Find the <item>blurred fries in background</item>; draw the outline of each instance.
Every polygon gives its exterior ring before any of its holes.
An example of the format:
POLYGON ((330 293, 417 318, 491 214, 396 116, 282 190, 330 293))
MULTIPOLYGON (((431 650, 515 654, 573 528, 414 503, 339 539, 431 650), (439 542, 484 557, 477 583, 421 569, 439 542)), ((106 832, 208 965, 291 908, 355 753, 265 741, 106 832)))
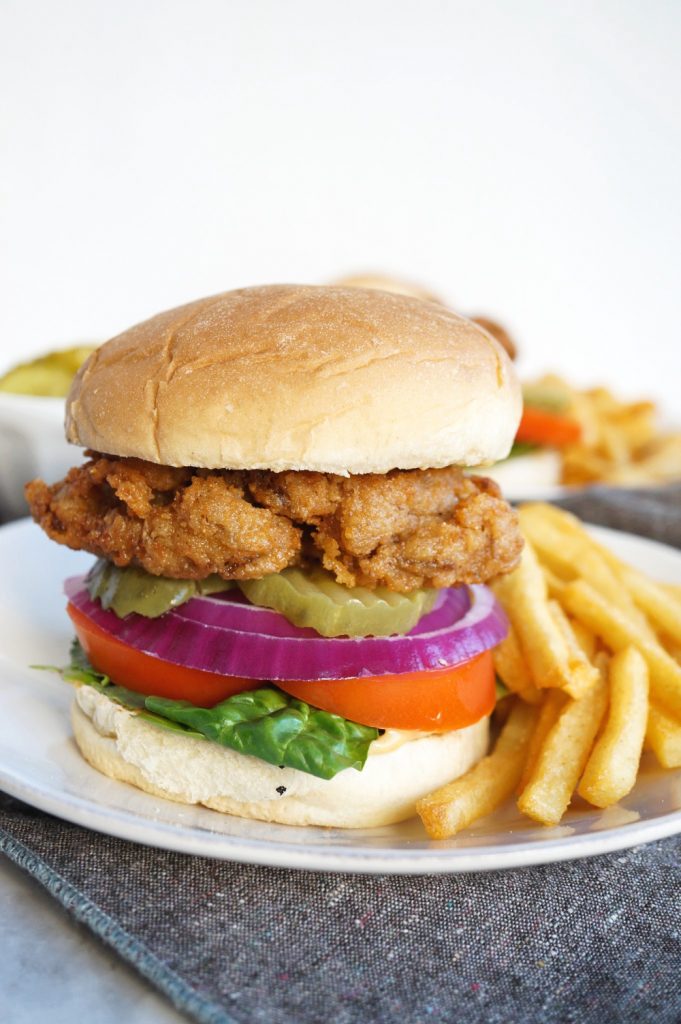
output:
POLYGON ((581 391, 557 375, 548 375, 523 387, 526 408, 544 410, 561 420, 578 424, 580 436, 557 445, 561 464, 561 483, 568 486, 581 486, 600 483, 635 487, 669 482, 681 479, 681 432, 666 432, 659 427, 656 405, 650 401, 623 402, 604 386, 581 391))
POLYGON ((447 838, 496 808, 515 791, 518 809, 542 825, 558 825, 575 794, 600 809, 617 803, 634 788, 643 747, 651 750, 663 768, 681 768, 681 587, 655 582, 621 561, 585 530, 577 518, 553 506, 531 503, 519 509, 526 546, 519 568, 494 582, 493 588, 509 618, 511 630, 494 655, 497 674, 510 692, 504 701, 506 720, 492 753, 470 772, 422 800, 417 809, 431 838, 447 838), (505 778, 492 782, 495 770, 505 778))

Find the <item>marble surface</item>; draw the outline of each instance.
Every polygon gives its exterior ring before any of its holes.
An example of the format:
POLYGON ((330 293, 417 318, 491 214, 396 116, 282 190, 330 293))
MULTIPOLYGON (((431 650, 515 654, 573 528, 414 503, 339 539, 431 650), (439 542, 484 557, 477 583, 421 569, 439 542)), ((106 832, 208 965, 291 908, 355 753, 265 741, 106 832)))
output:
POLYGON ((174 1009, 167 1000, 116 955, 110 951, 83 926, 71 920, 58 904, 34 881, 0 855, 0 1019, 3 1024, 73 1024, 77 1020, 91 1024, 155 1024, 186 1024, 188 1018, 174 1009))

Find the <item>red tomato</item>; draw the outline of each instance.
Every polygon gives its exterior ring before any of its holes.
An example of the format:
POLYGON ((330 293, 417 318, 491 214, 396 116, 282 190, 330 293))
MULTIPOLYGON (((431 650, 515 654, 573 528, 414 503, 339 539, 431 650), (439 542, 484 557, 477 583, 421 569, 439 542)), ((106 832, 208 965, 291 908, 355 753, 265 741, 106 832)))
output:
POLYGON ((517 441, 558 447, 578 441, 581 436, 581 428, 579 423, 565 416, 525 405, 516 436, 517 441))
POLYGON ((277 687, 317 708, 338 714, 353 721, 383 729, 449 731, 471 725, 492 712, 495 704, 495 676, 491 652, 487 651, 454 669, 442 669, 413 673, 332 681, 277 681, 277 687))
POLYGON ((188 668, 143 653, 109 634, 91 621, 84 613, 69 603, 66 609, 72 620, 79 640, 90 662, 96 670, 110 676, 112 681, 128 689, 148 695, 160 696, 176 700, 187 700, 199 706, 212 706, 232 695, 263 686, 261 681, 226 676, 210 672, 188 668))
MULTIPOLYGON (((448 731, 470 725, 492 712, 495 702, 495 677, 491 652, 485 652, 456 668, 375 677, 314 681, 277 681, 275 685, 282 690, 320 709, 332 712, 359 723, 385 729, 448 731)), ((238 678, 184 667, 143 653, 109 634, 95 624, 82 612, 69 603, 67 607, 78 637, 93 667, 124 687, 141 693, 188 701, 199 706, 211 706, 232 695, 266 685, 263 681, 238 678)))

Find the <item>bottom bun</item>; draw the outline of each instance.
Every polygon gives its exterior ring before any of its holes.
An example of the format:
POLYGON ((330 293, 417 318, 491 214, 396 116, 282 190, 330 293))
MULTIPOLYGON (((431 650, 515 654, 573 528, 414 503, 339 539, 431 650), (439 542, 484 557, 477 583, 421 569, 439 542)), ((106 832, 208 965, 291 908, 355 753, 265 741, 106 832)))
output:
POLYGON ((487 751, 489 719, 485 718, 468 728, 442 734, 413 734, 390 731, 371 744, 364 770, 346 769, 328 781, 291 768, 281 768, 204 740, 160 728, 130 712, 91 687, 80 686, 72 710, 72 722, 76 741, 87 762, 104 774, 133 785, 156 796, 183 803, 200 804, 220 812, 283 824, 363 828, 391 824, 414 816, 416 800, 462 774, 475 764, 487 751))

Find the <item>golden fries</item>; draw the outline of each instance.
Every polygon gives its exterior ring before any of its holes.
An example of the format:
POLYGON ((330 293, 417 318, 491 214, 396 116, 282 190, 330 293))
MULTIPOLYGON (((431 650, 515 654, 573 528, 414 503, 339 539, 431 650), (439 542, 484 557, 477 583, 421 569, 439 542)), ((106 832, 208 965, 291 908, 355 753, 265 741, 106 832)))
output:
POLYGON ((502 681, 511 692, 519 694, 523 699, 530 703, 537 703, 540 698, 540 694, 534 686, 527 666, 524 660, 514 628, 509 623, 509 631, 505 640, 495 648, 493 654, 495 671, 502 681))
POLYGON ((566 701, 564 693, 559 690, 551 690, 546 695, 541 707, 537 721, 528 745, 527 753, 519 784, 519 792, 524 789, 533 773, 542 747, 549 733, 553 728, 566 701))
POLYGON ((426 796, 417 803, 416 808, 429 836, 434 839, 444 839, 456 834, 475 820, 492 812, 512 794, 518 783, 525 759, 527 744, 531 735, 537 712, 531 705, 518 701, 513 708, 500 734, 493 751, 464 776, 426 796))
POLYGON ((581 646, 574 631, 571 623, 560 604, 554 600, 549 600, 549 610, 564 639, 568 649, 571 667, 571 678, 564 688, 567 694, 576 699, 585 695, 598 679, 598 670, 595 665, 590 663, 581 646))
POLYGON ((554 825, 559 823, 568 805, 587 760, 607 704, 607 686, 605 680, 600 677, 587 694, 578 700, 570 700, 561 711, 555 724, 548 734, 539 752, 535 766, 527 784, 518 798, 518 808, 531 818, 546 825, 554 825))
POLYGON ((634 601, 649 618, 656 628, 677 643, 681 645, 681 597, 677 597, 667 592, 663 588, 632 568, 623 566, 620 572, 620 576, 626 586, 634 601))
POLYGON ((593 662, 597 652, 597 637, 581 623, 575 620, 570 620, 571 626, 576 640, 589 661, 593 662))
POLYGON ((681 723, 662 709, 651 703, 649 710, 645 737, 646 745, 652 750, 660 764, 665 768, 676 768, 681 767, 681 723))
MULTIPOLYGON (((643 745, 653 751, 662 768, 681 768, 681 663, 676 660, 681 653, 681 586, 656 583, 624 563, 587 533, 577 518, 553 506, 533 504, 519 510, 527 547, 516 571, 493 582, 493 588, 511 623, 509 635, 494 653, 495 669, 512 693, 504 702, 507 717, 494 751, 464 776, 421 800, 417 808, 431 837, 452 836, 481 816, 489 813, 517 788, 517 808, 543 825, 558 825, 575 792, 598 808, 610 807, 629 793, 635 784, 643 745)), ((594 400, 605 408, 611 398, 601 392, 594 400)))
POLYGON ((580 424, 582 435, 580 439, 560 449, 562 464, 562 483, 579 486, 599 482, 626 485, 652 484, 681 478, 681 433, 661 433, 656 424, 656 410, 654 404, 647 401, 623 402, 603 387, 585 391, 577 390, 559 377, 550 376, 523 386, 526 404, 555 409, 580 424))
MULTIPOLYGON (((575 530, 571 521, 569 533, 561 529, 560 520, 549 521, 542 513, 543 505, 527 505, 520 510, 521 525, 524 533, 543 561, 566 582, 580 578, 592 584, 610 603, 623 610, 653 637, 653 634, 626 587, 622 587, 622 582, 614 568, 615 563, 619 568, 619 561, 613 563, 611 554, 598 547, 583 529, 575 530)), ((564 587, 560 587, 555 596, 562 597, 564 587)))
POLYGON ((635 647, 627 647, 612 658, 609 669, 610 701, 605 726, 591 753, 578 788, 578 794, 596 806, 604 808, 613 804, 629 793, 635 784, 646 728, 648 713, 648 671, 646 663, 635 647))
POLYGON ((497 580, 494 586, 495 593, 503 605, 514 628, 528 664, 534 685, 540 688, 549 687, 563 688, 572 684, 574 678, 569 649, 564 637, 552 617, 548 602, 547 585, 535 553, 531 545, 526 545, 519 567, 512 573, 497 580))
POLYGON ((658 642, 650 639, 644 631, 621 611, 613 607, 593 588, 582 580, 567 585, 563 597, 565 608, 602 639, 613 652, 618 652, 631 645, 638 649, 649 666, 651 691, 657 700, 675 715, 681 716, 681 668, 658 642))

